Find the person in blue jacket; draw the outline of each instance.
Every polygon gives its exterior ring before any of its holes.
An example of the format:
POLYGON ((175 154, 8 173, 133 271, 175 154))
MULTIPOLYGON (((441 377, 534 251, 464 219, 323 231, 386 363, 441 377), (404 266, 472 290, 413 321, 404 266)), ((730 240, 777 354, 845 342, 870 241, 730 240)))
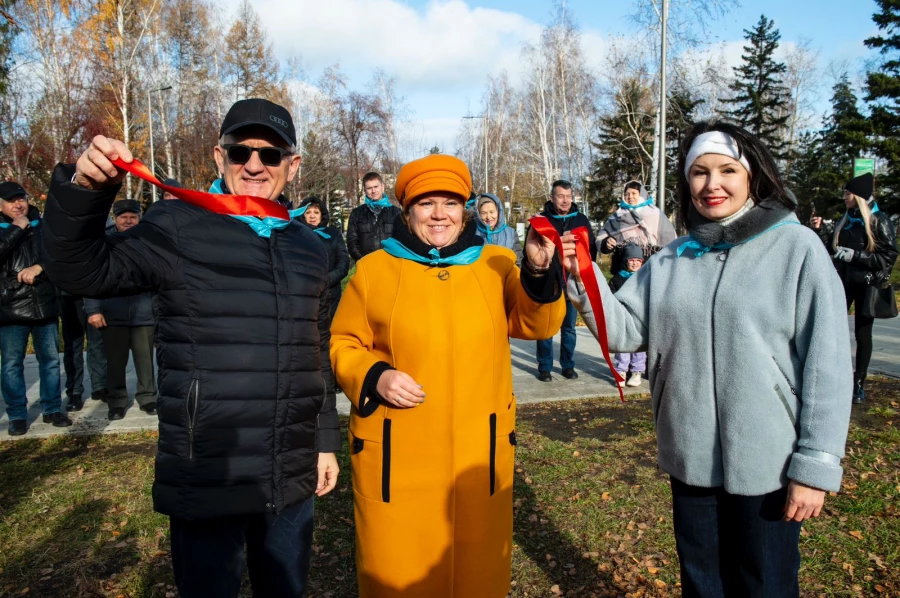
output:
POLYGON ((484 238, 487 244, 498 245, 512 250, 516 255, 516 263, 520 265, 522 256, 522 247, 515 230, 507 225, 504 208, 499 198, 489 193, 483 193, 477 197, 474 215, 476 222, 476 235, 484 238))

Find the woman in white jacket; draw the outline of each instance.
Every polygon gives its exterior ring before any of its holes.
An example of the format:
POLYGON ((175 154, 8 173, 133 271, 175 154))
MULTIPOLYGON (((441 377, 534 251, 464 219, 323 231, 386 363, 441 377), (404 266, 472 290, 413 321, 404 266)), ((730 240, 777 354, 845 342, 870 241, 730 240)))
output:
MULTIPOLYGON (((740 127, 721 123, 697 123, 687 136, 680 151, 678 191, 684 223, 691 236, 677 239, 651 258, 615 296, 598 273, 611 351, 647 351, 660 467, 671 476, 674 523, 684 596, 798 596, 800 522, 819 515, 826 492, 839 490, 850 406, 846 399, 852 385, 849 339, 842 286, 818 237, 799 223, 772 156, 759 140, 740 127)), ((568 257, 569 296, 596 336, 596 323, 573 257, 568 257)), ((567 257, 573 254, 573 236, 564 237, 567 257)))

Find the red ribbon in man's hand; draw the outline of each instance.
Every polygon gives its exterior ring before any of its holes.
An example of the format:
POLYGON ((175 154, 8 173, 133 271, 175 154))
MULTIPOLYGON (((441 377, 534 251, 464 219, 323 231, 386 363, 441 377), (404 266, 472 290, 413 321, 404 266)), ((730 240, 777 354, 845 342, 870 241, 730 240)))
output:
POLYGON ((217 194, 168 186, 159 181, 143 163, 136 159, 128 164, 120 159, 113 159, 112 164, 152 184, 184 201, 219 214, 256 216, 260 218, 273 217, 285 220, 291 220, 287 209, 277 202, 254 196, 217 194))
MULTIPOLYGON (((620 382, 624 381, 613 365, 609 350, 605 314, 598 282, 594 270, 589 245, 589 235, 586 227, 580 227, 571 231, 576 237, 576 256, 578 264, 578 269, 597 324, 599 341, 603 355, 613 375, 622 402, 624 403, 624 393, 620 382)), ((542 236, 551 240, 557 248, 561 263, 565 261, 561 238, 557 230, 545 216, 535 216, 528 221, 532 228, 542 236)), ((566 268, 563 266, 564 278, 566 268)))

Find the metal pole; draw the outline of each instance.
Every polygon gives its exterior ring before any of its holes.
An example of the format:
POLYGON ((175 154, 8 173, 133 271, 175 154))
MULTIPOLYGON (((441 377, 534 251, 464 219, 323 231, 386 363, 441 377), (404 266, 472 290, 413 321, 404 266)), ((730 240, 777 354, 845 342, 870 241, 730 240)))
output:
POLYGON ((484 192, 489 194, 489 174, 488 151, 487 126, 487 120, 486 116, 482 116, 483 124, 483 138, 484 146, 485 168, 485 187, 484 192))
MULTIPOLYGON (((151 172, 155 177, 155 158, 153 134, 152 119, 151 91, 149 89, 147 93, 148 101, 148 117, 149 125, 150 147, 151 168, 151 172)), ((151 184, 152 201, 154 204, 157 200, 156 186, 151 184)))
POLYGON ((668 0, 661 0, 662 8, 661 15, 661 52, 660 75, 660 96, 659 115, 660 119, 659 146, 659 158, 657 202, 658 207, 665 215, 665 191, 666 169, 666 112, 667 108, 666 93, 666 61, 667 37, 668 0))

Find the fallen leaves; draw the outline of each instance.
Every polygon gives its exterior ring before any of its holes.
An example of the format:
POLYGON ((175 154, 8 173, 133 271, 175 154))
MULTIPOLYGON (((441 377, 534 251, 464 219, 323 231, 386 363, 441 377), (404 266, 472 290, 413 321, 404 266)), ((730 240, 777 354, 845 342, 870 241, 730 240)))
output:
POLYGON ((858 540, 862 540, 865 538, 864 537, 861 531, 856 530, 848 532, 848 535, 858 540))

